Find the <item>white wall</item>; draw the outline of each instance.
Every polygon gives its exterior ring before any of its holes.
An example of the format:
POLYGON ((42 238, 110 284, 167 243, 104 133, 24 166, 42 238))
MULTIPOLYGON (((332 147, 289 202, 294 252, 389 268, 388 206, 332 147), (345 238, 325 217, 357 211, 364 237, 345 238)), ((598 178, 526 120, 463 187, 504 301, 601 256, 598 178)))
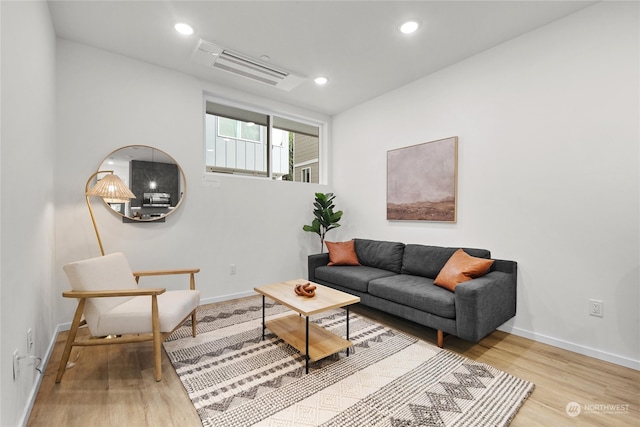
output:
MULTIPOLYGON (((334 152, 329 171, 338 191, 338 206, 346 212, 342 228, 333 231, 333 238, 365 237, 434 244, 488 247, 496 256, 520 262, 518 315, 504 329, 637 368, 640 357, 638 306, 639 302, 638 4, 605 2, 545 27, 335 117, 334 152), (385 221, 385 163, 387 150, 453 135, 460 136, 458 224, 397 223, 385 221), (605 318, 599 319, 585 315, 588 298, 605 300, 605 318), (363 152, 371 152, 365 165, 361 160, 363 152)), ((207 301, 250 292, 254 285, 306 274, 306 254, 317 251, 318 237, 300 230, 309 220, 314 191, 332 191, 328 186, 281 183, 221 176, 212 185, 203 185, 202 91, 319 119, 327 117, 215 86, 168 70, 63 40, 56 42, 45 2, 0 2, 2 85, 0 167, 0 302, 0 425, 15 425, 23 421, 38 380, 32 367, 24 364, 20 379, 14 383, 9 368, 13 349, 26 353, 26 328, 35 330, 35 354, 44 355, 59 323, 69 322, 74 305, 59 296, 68 286, 60 267, 65 263, 99 254, 82 193, 84 182, 110 151, 128 144, 151 144, 173 155, 185 170, 189 187, 184 205, 164 223, 124 224, 95 200, 94 205, 106 252, 125 251, 135 269, 201 266, 198 285, 207 301), (237 264, 238 275, 228 275, 230 263, 237 264)))
MULTIPOLYGON (((306 276, 306 255, 319 249, 318 236, 302 231, 302 226, 312 220, 313 193, 317 191, 328 191, 328 186, 216 175, 213 182, 204 184, 204 115, 203 92, 306 116, 315 120, 326 120, 330 118, 209 84, 186 75, 65 40, 57 40, 57 123, 58 127, 56 217, 56 293, 69 287, 60 266, 68 262, 99 255, 99 249, 83 196, 84 182, 111 151, 125 145, 140 144, 155 146, 175 158, 186 173, 187 187, 186 198, 182 206, 163 223, 126 224, 106 209, 100 200, 92 200, 106 253, 121 251, 126 254, 133 269, 200 267, 201 271, 196 280, 204 300, 209 301, 252 292, 254 286, 306 276), (230 264, 237 264, 237 274, 230 276, 230 264)), ((55 300, 58 307, 57 320, 61 323, 70 322, 74 302, 55 300)), ((185 276, 179 286, 189 284, 185 276)), ((162 285, 173 286, 167 280, 162 285)))
POLYGON ((340 229, 341 238, 361 237, 450 246, 490 248, 494 257, 516 260, 519 264, 517 317, 503 326, 506 330, 569 349, 640 369, 639 294, 639 59, 638 2, 605 2, 529 33, 334 117, 332 166, 336 193, 344 203, 346 226, 340 229), (459 136, 458 223, 386 222, 386 151, 451 136, 459 136), (604 300, 604 319, 587 315, 588 299, 604 300))
POLYGON ((43 357, 57 325, 54 321, 51 302, 53 298, 52 267, 54 250, 53 231, 54 216, 53 197, 55 142, 55 38, 46 2, 11 2, 1 1, 0 5, 1 15, 1 158, 0 177, 2 201, 0 219, 1 240, 0 253, 1 332, 0 395, 1 409, 0 426, 15 426, 24 421, 28 405, 40 380, 31 360, 23 360, 20 364, 20 376, 14 382, 12 368, 12 352, 17 349, 22 357, 27 353, 26 330, 33 329, 35 341, 34 353, 43 357))

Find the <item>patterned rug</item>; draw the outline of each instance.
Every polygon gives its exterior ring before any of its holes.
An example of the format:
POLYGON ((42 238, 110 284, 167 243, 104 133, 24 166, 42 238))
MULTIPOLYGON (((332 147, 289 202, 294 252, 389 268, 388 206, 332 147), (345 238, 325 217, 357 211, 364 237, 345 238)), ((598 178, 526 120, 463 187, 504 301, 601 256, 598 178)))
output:
MULTIPOLYGON (((263 342, 261 297, 257 296, 198 310, 197 338, 191 337, 191 324, 187 323, 173 334, 164 344, 166 351, 198 413, 204 426, 331 426, 335 427, 388 426, 398 427, 421 426, 507 426, 535 386, 485 364, 478 363, 408 336, 356 314, 350 313, 350 339, 354 344, 349 356, 343 352, 309 364, 309 374, 305 374, 305 360, 301 354, 268 331, 263 342)), ((312 321, 344 337, 346 329, 345 311, 335 310, 311 317, 312 321)), ((290 314, 288 309, 267 300, 267 319, 290 314)))

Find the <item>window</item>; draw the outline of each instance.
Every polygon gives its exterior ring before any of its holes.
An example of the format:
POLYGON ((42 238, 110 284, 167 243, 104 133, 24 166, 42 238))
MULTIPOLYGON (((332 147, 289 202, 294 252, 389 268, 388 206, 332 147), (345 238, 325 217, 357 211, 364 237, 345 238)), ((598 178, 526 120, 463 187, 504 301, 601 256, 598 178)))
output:
POLYGON ((277 180, 319 183, 320 179, 320 126, 306 123, 277 115, 258 112, 207 101, 205 123, 206 151, 206 171, 267 177, 277 180))
POLYGON ((269 116, 224 105, 207 102, 205 125, 206 129, 206 170, 212 172, 239 173, 260 176, 268 176, 269 152, 267 148, 269 144, 268 138, 269 116))
POLYGON ((257 142, 261 142, 261 136, 260 127, 255 125, 253 122, 243 122, 243 121, 219 117, 218 122, 218 136, 237 139, 242 139, 257 142))
POLYGON ((303 168, 301 171, 301 182, 310 182, 311 174, 311 168, 303 168))

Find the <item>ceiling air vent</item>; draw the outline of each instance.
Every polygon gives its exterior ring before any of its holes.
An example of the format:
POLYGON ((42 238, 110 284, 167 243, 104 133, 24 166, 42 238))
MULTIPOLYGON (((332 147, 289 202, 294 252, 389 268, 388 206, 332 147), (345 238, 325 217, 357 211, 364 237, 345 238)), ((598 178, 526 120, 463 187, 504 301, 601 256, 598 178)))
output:
POLYGON ((287 91, 289 91, 296 87, 307 78, 297 75, 281 68, 272 66, 243 54, 227 49, 210 42, 201 39, 198 44, 192 56, 193 60, 197 63, 210 67, 222 70, 287 91))

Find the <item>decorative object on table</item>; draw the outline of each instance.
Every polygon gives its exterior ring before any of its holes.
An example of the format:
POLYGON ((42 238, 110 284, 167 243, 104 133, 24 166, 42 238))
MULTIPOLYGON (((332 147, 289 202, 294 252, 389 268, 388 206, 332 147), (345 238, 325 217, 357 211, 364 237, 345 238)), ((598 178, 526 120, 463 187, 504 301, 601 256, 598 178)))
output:
MULTIPOLYGON (((309 375, 305 374, 305 356, 272 334, 267 335, 265 342, 261 338, 261 297, 257 296, 199 309, 197 313, 199 340, 190 340, 191 330, 187 324, 175 331, 163 345, 204 426, 297 425, 347 426, 384 425, 422 425, 507 426, 534 388, 534 384, 487 365, 441 349, 357 314, 352 314, 351 327, 352 353, 347 359, 346 351, 311 363, 309 375)), ((339 309, 311 316, 311 321, 338 334, 344 332, 344 314, 339 309)), ((268 304, 266 311, 267 320, 278 318, 289 309, 279 304, 268 304)))
POLYGON ((99 170, 90 176, 85 185, 85 196, 90 215, 100 249, 101 255, 105 255, 103 247, 89 198, 93 196, 101 197, 107 203, 125 203, 136 197, 118 176, 114 174, 112 170, 99 170), (89 186, 92 180, 100 174, 107 174, 96 182, 90 189, 89 186))
POLYGON ((457 153, 458 137, 448 138, 403 148, 387 151, 387 220, 417 220, 426 221, 457 222, 457 153))
POLYGON ((315 193, 314 210, 313 212, 315 217, 311 225, 304 225, 302 230, 309 232, 314 232, 320 236, 321 249, 321 253, 324 252, 324 242, 326 233, 331 230, 340 226, 339 222, 344 212, 340 211, 334 212, 335 206, 333 202, 336 196, 332 193, 315 193))
POLYGON ((294 291, 297 295, 311 298, 315 296, 316 285, 312 285, 312 284, 308 282, 304 284, 299 284, 295 286, 294 291))

